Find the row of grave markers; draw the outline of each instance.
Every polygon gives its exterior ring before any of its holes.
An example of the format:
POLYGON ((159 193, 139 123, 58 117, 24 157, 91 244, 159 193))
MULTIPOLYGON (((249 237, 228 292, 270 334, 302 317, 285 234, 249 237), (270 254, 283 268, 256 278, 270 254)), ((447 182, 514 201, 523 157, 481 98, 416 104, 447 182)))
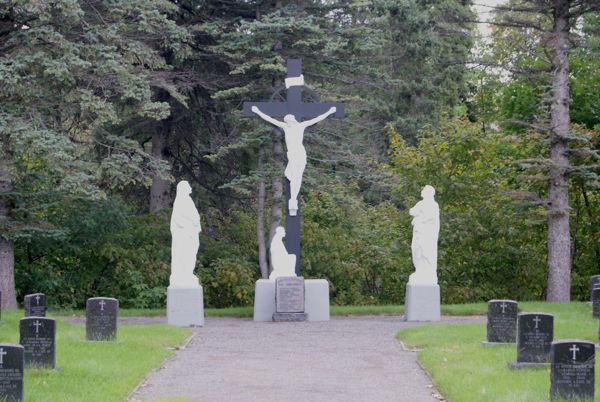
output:
MULTIPOLYGON (((25 313, 19 324, 20 336, 19 344, 0 343, 0 400, 15 401, 24 401, 24 369, 31 368, 56 369, 56 324, 54 319, 46 317, 46 300, 45 295, 39 293, 25 296, 24 301, 25 313)), ((116 341, 117 330, 118 300, 111 298, 98 297, 88 299, 86 303, 86 341, 116 341)))
POLYGON ((487 340, 481 343, 486 346, 497 345, 512 345, 516 343, 517 349, 517 360, 507 362, 509 367, 515 369, 550 367, 550 400, 563 399, 593 400, 595 393, 595 343, 587 341, 574 339, 554 340, 554 315, 538 312, 518 313, 518 302, 511 300, 492 300, 488 303, 487 324, 487 340))

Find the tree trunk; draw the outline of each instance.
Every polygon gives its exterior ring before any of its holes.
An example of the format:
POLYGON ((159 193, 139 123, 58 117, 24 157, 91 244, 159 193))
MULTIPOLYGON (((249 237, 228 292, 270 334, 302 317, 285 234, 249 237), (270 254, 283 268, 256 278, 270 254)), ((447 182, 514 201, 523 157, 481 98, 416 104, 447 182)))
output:
MULTIPOLYGON (((277 175, 273 178, 272 187, 272 199, 269 234, 269 247, 275 232, 276 228, 281 225, 283 213, 283 176, 277 175)), ((274 169, 275 172, 284 172, 284 156, 282 140, 282 135, 279 129, 274 129, 274 134, 272 142, 272 157, 274 169)), ((269 273, 273 270, 272 260, 270 263, 269 273)))
POLYGON ((567 138, 570 124, 569 109, 570 92, 569 87, 569 63, 568 56, 571 44, 568 37, 569 31, 569 0, 555 0, 553 37, 554 57, 553 55, 551 122, 552 127, 550 156, 552 163, 549 174, 549 204, 548 227, 548 301, 570 301, 571 246, 569 220, 569 190, 568 171, 570 167, 568 156, 569 147, 567 138))
MULTIPOLYGON (((152 178, 152 183, 150 191, 150 212, 152 213, 170 207, 172 202, 171 195, 171 186, 170 182, 164 179, 157 173, 155 173, 152 178)), ((153 157, 159 160, 165 160, 166 157, 170 119, 167 119, 156 129, 152 137, 152 153, 153 157)))
MULTIPOLYGON (((0 281, 1 303, 2 309, 17 309, 16 294, 14 276, 14 244, 12 240, 2 237, 0 233, 0 281)), ((7 222, 10 218, 12 208, 11 201, 5 196, 13 191, 9 168, 12 155, 8 135, 4 134, 2 141, 2 159, 0 159, 0 219, 7 222)))
MULTIPOLYGON (((266 191, 264 178, 262 176, 259 182, 257 214, 257 233, 258 251, 260 271, 262 279, 268 279, 269 271, 266 254, 265 233, 264 221, 265 215, 265 203, 266 191)), ((261 173, 263 165, 264 151, 262 144, 259 145, 258 158, 258 169, 261 173)))

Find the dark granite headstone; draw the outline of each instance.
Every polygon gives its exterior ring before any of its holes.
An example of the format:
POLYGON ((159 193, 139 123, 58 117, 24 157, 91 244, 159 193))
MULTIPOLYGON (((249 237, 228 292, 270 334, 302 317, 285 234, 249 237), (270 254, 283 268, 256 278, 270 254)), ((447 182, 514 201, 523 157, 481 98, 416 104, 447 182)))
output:
POLYGON ((553 327, 554 319, 553 315, 544 313, 520 313, 517 318, 517 361, 508 363, 509 367, 514 368, 528 368, 547 367, 550 361, 550 349, 553 338, 553 327))
POLYGON ((0 400, 7 402, 24 401, 23 387, 24 369, 24 352, 23 347, 19 345, 0 343, 0 400))
POLYGON ((27 317, 20 320, 20 343, 24 348, 24 353, 25 367, 29 368, 32 367, 55 368, 55 349, 56 329, 55 320, 51 318, 27 317))
POLYGON ((552 343, 551 349, 550 396, 550 400, 560 399, 571 400, 575 399, 580 400, 594 400, 595 386, 595 346, 592 342, 577 340, 560 340, 552 343))
POLYGON ((24 316, 27 317, 33 316, 38 317, 45 317, 46 313, 46 298, 44 294, 40 293, 36 293, 34 294, 26 295, 24 299, 24 305, 25 311, 24 316))
POLYGON ((592 316, 595 318, 600 318, 600 287, 595 287, 597 288, 592 289, 592 316))
POLYGON ((118 304, 118 300, 113 298, 96 297, 87 300, 86 309, 86 339, 94 341, 110 341, 116 339, 117 327, 118 304))
POLYGON ((517 308, 517 302, 512 300, 490 300, 488 303, 487 326, 487 344, 502 343, 516 343, 517 308))
POLYGON ((273 321, 305 321, 308 315, 304 312, 305 306, 305 286, 303 277, 280 277, 276 279, 276 311, 273 316, 273 321))
POLYGON ((600 287, 600 275, 595 275, 590 277, 590 292, 596 287, 600 287))

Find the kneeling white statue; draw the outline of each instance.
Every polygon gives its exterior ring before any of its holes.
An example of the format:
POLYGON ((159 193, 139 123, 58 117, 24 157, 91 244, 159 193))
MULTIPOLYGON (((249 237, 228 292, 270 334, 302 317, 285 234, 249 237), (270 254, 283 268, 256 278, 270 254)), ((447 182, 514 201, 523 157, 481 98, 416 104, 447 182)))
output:
POLYGON ((415 268, 415 272, 409 276, 409 284, 416 285, 437 285, 438 281, 437 276, 437 268, 438 240, 440 225, 439 210, 439 206, 434 198, 435 190, 432 186, 426 185, 421 192, 422 200, 417 203, 409 212, 412 217, 413 234, 411 247, 413 264, 415 268))
POLYGON ((289 254, 283 242, 286 233, 284 227, 278 226, 272 239, 270 249, 270 254, 273 270, 269 277, 270 280, 274 280, 278 277, 284 277, 297 276, 295 272, 296 256, 295 254, 289 254))
POLYGON ((170 288, 187 288, 199 286, 199 279, 193 274, 196 263, 196 257, 199 246, 199 233, 201 232, 200 217, 191 197, 192 189, 187 181, 180 181, 177 186, 176 198, 174 202, 170 225, 172 237, 171 265, 170 288))

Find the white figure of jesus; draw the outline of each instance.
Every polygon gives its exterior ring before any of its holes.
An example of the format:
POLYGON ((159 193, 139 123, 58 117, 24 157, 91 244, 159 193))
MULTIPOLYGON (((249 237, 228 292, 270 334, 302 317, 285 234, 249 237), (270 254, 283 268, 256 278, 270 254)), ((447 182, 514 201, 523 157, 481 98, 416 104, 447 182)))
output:
POLYGON ((251 110, 266 121, 284 130, 287 153, 288 163, 285 170, 285 176, 290 182, 290 198, 288 202, 288 208, 291 216, 296 216, 298 208, 298 197, 302 183, 303 173, 305 169, 307 161, 307 155, 303 143, 304 130, 308 127, 313 125, 323 120, 332 114, 336 112, 336 107, 332 107, 325 113, 308 121, 298 122, 293 114, 288 114, 283 118, 283 122, 275 119, 259 110, 258 106, 253 106, 251 110))
POLYGON ((199 283, 198 279, 193 273, 195 266, 197 253, 199 246, 199 233, 201 232, 200 217, 198 212, 190 195, 192 191, 191 187, 187 181, 182 181, 178 183, 170 224, 170 228, 172 236, 171 268, 170 287, 177 288, 183 288, 198 287, 199 283))
POLYGON ((434 198, 435 190, 432 186, 426 185, 421 192, 422 200, 417 203, 409 212, 412 217, 413 234, 411 246, 412 256, 413 263, 415 267, 415 272, 409 276, 409 284, 418 285, 437 285, 437 256, 438 252, 437 247, 440 225, 439 210, 439 206, 434 198))

